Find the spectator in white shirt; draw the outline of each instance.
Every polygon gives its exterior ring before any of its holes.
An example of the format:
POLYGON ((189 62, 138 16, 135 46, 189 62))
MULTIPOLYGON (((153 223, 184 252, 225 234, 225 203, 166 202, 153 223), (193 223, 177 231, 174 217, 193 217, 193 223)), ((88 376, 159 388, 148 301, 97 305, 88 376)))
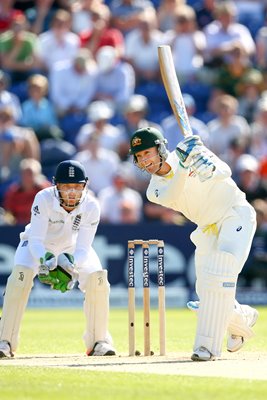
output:
POLYGON ((171 44, 175 67, 177 73, 181 82, 196 78, 199 71, 202 67, 204 62, 203 59, 203 55, 206 48, 206 41, 204 33, 198 29, 196 22, 196 15, 194 9, 187 5, 181 5, 178 9, 176 16, 174 29, 166 34, 171 44))
POLYGON ((76 57, 78 50, 80 46, 80 40, 78 35, 70 31, 71 25, 71 15, 67 10, 60 9, 55 13, 51 23, 51 28, 47 31, 43 33, 39 36, 39 57, 41 61, 42 65, 46 70, 50 72, 55 66, 59 62, 63 62, 72 61, 76 57))
POLYGON ((216 112, 217 117, 208 123, 210 148, 214 153, 220 157, 228 151, 231 142, 234 139, 242 138, 247 141, 248 146, 251 134, 250 127, 247 122, 245 118, 237 114, 238 102, 232 95, 223 94, 215 98, 215 104, 214 108, 216 112))
POLYGON ((158 54, 157 47, 163 43, 163 35, 161 31, 157 29, 157 20, 155 10, 151 8, 144 12, 137 27, 127 35, 125 45, 125 56, 127 61, 131 63, 135 71, 137 82, 156 80, 159 80, 159 71, 158 54))
POLYGON ((116 113, 121 113, 124 106, 134 92, 135 88, 135 73, 133 67, 127 62, 121 61, 115 48, 111 46, 102 46, 96 54, 96 60, 99 70, 97 85, 96 100, 105 100, 113 107, 116 113))
POLYGON ((230 58, 229 54, 236 45, 237 43, 242 46, 247 56, 252 57, 255 53, 255 43, 247 27, 235 21, 237 11, 236 8, 235 3, 231 1, 225 1, 217 4, 214 11, 215 15, 215 20, 209 24, 203 29, 206 36, 207 44, 205 59, 207 63, 213 64, 221 60, 226 61, 230 58))
POLYGON ((102 147, 101 148, 99 136, 96 133, 89 136, 86 143, 84 150, 77 153, 75 159, 84 165, 90 184, 91 189, 96 195, 103 189, 111 185, 114 174, 117 169, 118 169, 120 161, 118 155, 114 151, 106 149, 102 147))
POLYGON ((86 112, 88 105, 94 97, 96 92, 97 71, 97 67, 91 56, 91 53, 86 49, 80 49, 71 63, 61 64, 54 69, 50 77, 50 82, 51 98, 56 108, 58 115, 61 117, 67 114, 84 113, 86 112))
MULTIPOLYGON (((194 116, 196 110, 196 106, 194 98, 189 94, 183 92, 183 97, 190 123, 193 133, 200 136, 204 144, 207 146, 209 145, 209 139, 208 128, 206 124, 199 119, 194 116)), ((177 143, 183 139, 183 135, 179 126, 173 114, 163 119, 161 123, 161 126, 166 138, 168 141, 168 150, 173 151, 177 147, 177 143)))
POLYGON ((119 128, 111 124, 109 121, 114 115, 113 109, 104 101, 94 101, 89 105, 88 110, 88 118, 89 122, 82 126, 79 131, 77 135, 75 143, 77 148, 82 151, 86 146, 89 137, 94 134, 98 136, 99 140, 100 146, 109 150, 117 151, 118 148, 121 143, 126 141, 124 135, 119 129, 119 128))
POLYGON ((143 201, 141 195, 135 190, 128 186, 131 179, 131 174, 127 167, 122 164, 113 177, 112 185, 101 191, 98 196, 100 202, 101 212, 101 221, 108 223, 117 224, 126 222, 131 223, 135 223, 140 222, 142 215, 143 201), (128 216, 124 214, 127 210, 128 216), (129 216, 130 212, 131 216, 129 216))

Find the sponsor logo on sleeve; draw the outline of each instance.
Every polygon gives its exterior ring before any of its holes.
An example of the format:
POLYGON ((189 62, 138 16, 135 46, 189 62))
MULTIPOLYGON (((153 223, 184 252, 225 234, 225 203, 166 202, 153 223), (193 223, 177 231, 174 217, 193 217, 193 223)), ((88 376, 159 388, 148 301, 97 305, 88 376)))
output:
POLYGON ((37 204, 34 208, 33 206, 33 214, 34 216, 39 215, 40 215, 40 213, 38 205, 37 204))

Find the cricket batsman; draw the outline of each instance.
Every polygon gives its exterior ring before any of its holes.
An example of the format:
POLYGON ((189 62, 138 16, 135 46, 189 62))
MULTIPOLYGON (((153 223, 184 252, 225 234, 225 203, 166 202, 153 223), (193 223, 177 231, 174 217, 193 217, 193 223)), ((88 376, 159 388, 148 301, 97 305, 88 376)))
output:
POLYGON ((196 291, 200 301, 191 303, 191 307, 197 311, 197 327, 191 360, 196 361, 209 361, 221 356, 224 334, 228 330, 227 350, 233 352, 239 350, 243 345, 245 340, 253 336, 252 327, 256 322, 258 315, 258 311, 246 305, 240 305, 235 301, 236 287, 238 276, 248 256, 256 226, 256 217, 254 209, 247 201, 244 194, 237 186, 231 177, 230 167, 205 147, 197 135, 187 137, 179 143, 173 152, 168 152, 166 145, 167 141, 159 130, 152 127, 146 127, 135 131, 130 141, 130 152, 137 167, 148 172, 152 176, 147 190, 147 197, 150 201, 175 210, 182 213, 189 220, 195 223, 197 227, 192 233, 190 237, 195 246, 196 291))
POLYGON ((0 358, 13 357, 18 345, 21 322, 33 284, 34 276, 38 276, 39 281, 63 293, 73 288, 77 281, 79 285, 79 289, 84 293, 84 312, 86 321, 85 328, 84 340, 88 356, 100 356, 115 355, 112 339, 108 331, 109 305, 109 295, 110 287, 107 276, 107 270, 103 270, 99 259, 92 246, 100 217, 99 205, 96 199, 87 189, 87 179, 84 167, 79 162, 72 160, 62 161, 57 167, 54 179, 54 185, 37 193, 32 206, 30 222, 20 236, 20 242, 16 250, 13 270, 8 279, 4 297, 3 309, 0 324, 0 358))

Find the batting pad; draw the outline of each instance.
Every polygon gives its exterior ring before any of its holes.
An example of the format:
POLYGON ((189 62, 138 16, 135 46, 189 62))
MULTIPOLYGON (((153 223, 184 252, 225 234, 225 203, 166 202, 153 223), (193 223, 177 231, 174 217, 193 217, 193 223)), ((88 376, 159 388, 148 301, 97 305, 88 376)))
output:
POLYGON ((86 328, 84 338, 87 350, 91 350, 97 341, 106 341, 111 343, 111 338, 108 332, 109 306, 109 298, 110 286, 107 277, 107 270, 100 270, 102 271, 97 271, 90 274, 86 285, 84 305, 84 311, 86 318, 86 328))
POLYGON ((251 307, 250 307, 246 305, 240 305, 236 300, 235 305, 235 307, 233 313, 229 322, 228 331, 229 334, 232 335, 241 336, 245 339, 249 339, 255 335, 251 328, 249 327, 249 323, 251 316, 252 311, 251 307))
POLYGON ((9 342, 11 346, 11 350, 14 352, 17 348, 19 340, 19 332, 22 319, 32 287, 33 287, 34 271, 29 268, 17 265, 14 268, 8 279, 4 297, 4 301, 2 314, 0 324, 0 340, 5 340, 9 342))
POLYGON ((194 347, 194 352, 198 348, 202 346, 206 347, 214 356, 220 357, 224 335, 234 308, 235 297, 237 276, 237 263, 235 258, 232 254, 224 252, 217 252, 212 254, 207 261, 208 267, 201 270, 198 275, 197 288, 200 301, 200 306, 198 314, 197 330, 194 347))

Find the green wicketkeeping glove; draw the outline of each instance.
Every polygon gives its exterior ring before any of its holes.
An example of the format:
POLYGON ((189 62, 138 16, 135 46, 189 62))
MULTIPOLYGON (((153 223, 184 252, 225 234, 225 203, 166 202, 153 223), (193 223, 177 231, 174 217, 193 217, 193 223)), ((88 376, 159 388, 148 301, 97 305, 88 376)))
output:
POLYGON ((40 262, 38 274, 38 278, 41 283, 51 285, 51 286, 59 282, 56 276, 51 275, 52 270, 56 269, 57 264, 55 256, 51 253, 50 252, 46 252, 45 256, 40 258, 40 262))
POLYGON ((59 290, 63 293, 72 288, 71 286, 70 288, 70 282, 72 282, 72 277, 69 273, 59 266, 57 266, 57 268, 49 273, 50 277, 55 280, 55 282, 51 284, 51 288, 55 290, 59 290))

